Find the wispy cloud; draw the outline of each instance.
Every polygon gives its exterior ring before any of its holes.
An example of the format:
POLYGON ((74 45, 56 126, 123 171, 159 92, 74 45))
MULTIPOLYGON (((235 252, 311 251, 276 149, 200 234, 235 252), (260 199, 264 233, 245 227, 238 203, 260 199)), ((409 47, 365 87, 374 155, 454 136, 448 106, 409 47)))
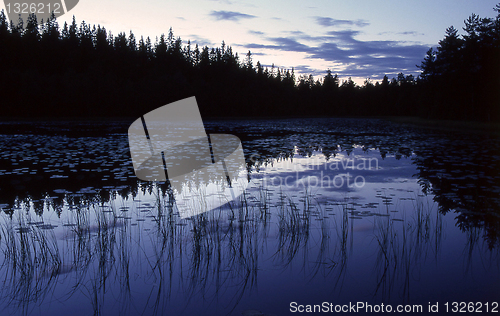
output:
POLYGON ((260 31, 250 30, 247 32, 254 35, 260 35, 258 36, 263 35, 264 35, 264 32, 260 31))
POLYGON ((426 34, 414 31, 408 31, 404 32, 399 32, 395 34, 404 35, 411 35, 413 36, 424 35, 426 34))
POLYGON ((213 46, 217 45, 210 40, 206 38, 193 34, 192 34, 188 36, 191 38, 191 42, 193 45, 197 44, 201 47, 206 46, 213 46))
POLYGON ((369 22, 365 20, 360 19, 356 20, 335 19, 327 17, 316 16, 312 18, 314 18, 317 24, 318 24, 325 27, 340 26, 353 26, 364 27, 369 25, 369 22))
POLYGON ((256 16, 234 11, 212 11, 209 15, 219 21, 222 20, 234 21, 238 21, 242 19, 248 19, 255 18, 256 16))
POLYGON ((420 36, 426 35, 425 34, 420 32, 414 31, 395 32, 390 32, 386 31, 387 32, 381 32, 377 34, 380 35, 389 35, 393 34, 400 35, 420 36))
POLYGON ((229 0, 209 0, 212 1, 219 2, 227 4, 233 4, 233 2, 229 0))
POLYGON ((323 70, 318 70, 306 65, 299 65, 294 67, 295 71, 296 72, 304 74, 311 74, 315 76, 318 75, 323 75, 325 71, 323 70))

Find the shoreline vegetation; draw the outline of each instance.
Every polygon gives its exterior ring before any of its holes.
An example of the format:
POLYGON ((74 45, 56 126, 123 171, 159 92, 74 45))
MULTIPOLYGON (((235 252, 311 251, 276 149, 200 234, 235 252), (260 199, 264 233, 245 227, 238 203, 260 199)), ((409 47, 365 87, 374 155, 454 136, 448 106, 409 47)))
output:
MULTIPOLYGON (((474 14, 464 21, 463 36, 452 26, 446 30, 444 39, 439 42, 437 48, 430 48, 420 65, 415 66, 422 71, 418 77, 401 73, 391 80, 386 74, 380 82, 367 79, 361 87, 351 80, 340 80, 330 68, 322 78, 317 79, 310 75, 296 75, 293 68, 266 67, 253 61, 254 56, 250 51, 242 58, 223 42, 220 47, 199 47, 174 36, 173 29, 154 40, 129 34, 121 33, 115 36, 103 27, 82 22, 78 25, 74 16, 71 25, 65 24, 61 27, 54 16, 40 24, 33 14, 25 21, 8 21, 4 12, 0 12, 0 88, 3 118, 71 118, 136 117, 168 103, 195 95, 203 118, 375 117, 400 117, 399 121, 408 121, 407 117, 416 117, 412 123, 422 124, 423 120, 439 120, 440 124, 430 123, 423 124, 444 126, 441 120, 452 121, 500 122, 500 58, 500 3, 493 9, 498 15, 494 18, 482 18, 474 14)), ((476 124, 466 124, 470 128, 478 129, 476 124)), ((445 123, 450 127, 455 124, 445 123)))
MULTIPOLYGON (((0 117, 0 134, 11 134, 24 133, 28 130, 42 132, 31 123, 59 123, 65 125, 73 121, 74 132, 84 129, 87 133, 98 133, 102 134, 115 133, 126 133, 128 125, 133 122, 136 118, 132 117, 121 117, 117 116, 111 117, 0 117), (110 129, 109 122, 116 124, 116 127, 110 129), (14 126, 18 126, 17 130, 14 126)), ((341 117, 335 116, 331 116, 332 119, 367 119, 371 118, 384 121, 423 128, 464 133, 483 133, 496 134, 500 135, 500 122, 489 122, 458 120, 432 119, 428 119, 415 116, 375 116, 371 117, 355 116, 347 116, 341 117)), ((218 121, 254 121, 265 120, 324 119, 324 117, 315 116, 307 117, 288 117, 284 116, 278 117, 256 117, 209 117, 203 119, 204 123, 218 121)))
POLYGON ((494 133, 500 135, 500 123, 496 122, 484 122, 470 121, 460 120, 462 121, 454 120, 449 120, 427 119, 422 118, 418 117, 383 117, 379 118, 382 119, 397 123, 415 126, 425 128, 441 130, 458 132, 467 133, 471 132, 484 133, 494 133))

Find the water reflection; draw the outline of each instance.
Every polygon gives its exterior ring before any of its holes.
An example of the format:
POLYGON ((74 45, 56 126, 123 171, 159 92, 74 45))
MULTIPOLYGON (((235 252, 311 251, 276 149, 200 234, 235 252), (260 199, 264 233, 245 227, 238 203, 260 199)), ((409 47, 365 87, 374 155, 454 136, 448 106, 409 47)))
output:
MULTIPOLYGON (((51 208, 41 215, 34 215, 32 206, 22 203, 15 215, 4 215, 2 221, 3 271, 2 304, 13 312, 27 314, 33 311, 35 306, 45 306, 55 299, 84 305, 73 314, 106 314, 115 312, 115 300, 128 303, 120 305, 120 313, 152 312, 163 314, 166 310, 191 314, 210 308, 205 314, 241 313, 240 305, 249 305, 249 296, 260 288, 270 295, 266 289, 283 278, 275 275, 291 273, 311 290, 317 285, 343 301, 360 288, 352 280, 366 282, 361 292, 371 297, 369 301, 400 302, 413 302, 423 288, 415 278, 415 273, 429 273, 429 265, 438 270, 449 267, 442 267, 443 248, 457 243, 467 251, 463 269, 478 269, 477 254, 489 254, 495 263, 498 259, 498 252, 489 252, 479 240, 476 231, 461 239, 443 237, 443 227, 453 224, 453 219, 446 220, 431 200, 414 192, 390 190, 372 193, 383 202, 360 203, 360 199, 347 196, 342 200, 325 199, 320 201, 310 192, 304 191, 296 196, 283 193, 276 187, 255 187, 239 199, 221 209, 185 220, 176 211, 172 196, 155 186, 152 199, 146 194, 139 193, 127 201, 120 199, 105 201, 95 199, 65 200, 61 218, 50 217, 51 208), (384 203, 390 195, 397 203, 384 203)), ((474 277, 463 275, 469 281, 482 282, 498 275, 498 271, 489 269, 487 276, 474 270, 474 277)), ((493 292, 484 289, 480 295, 492 296, 493 292)), ((50 306, 57 311, 63 306, 50 306)))
POLYGON ((476 135, 452 136, 381 124, 324 120, 313 127, 305 123, 290 128, 289 122, 227 122, 208 126, 216 132, 235 131, 243 142, 250 186, 239 198, 213 211, 189 218, 182 217, 177 206, 174 188, 168 183, 148 183, 135 181, 122 135, 70 139, 63 135, 47 136, 33 135, 3 136, 1 196, 2 200, 1 237, 3 279, 0 295, 2 308, 14 314, 41 314, 59 312, 78 314, 173 314, 240 315, 246 311, 259 310, 266 315, 287 313, 290 300, 302 300, 304 304, 357 301, 426 304, 432 300, 494 300, 500 270, 498 256, 499 207, 498 140, 476 135), (364 179, 364 186, 321 186, 347 171, 364 179), (377 158, 373 168, 348 169, 342 163, 351 158, 358 162, 366 158, 377 158), (272 181, 291 177, 289 182, 272 181))

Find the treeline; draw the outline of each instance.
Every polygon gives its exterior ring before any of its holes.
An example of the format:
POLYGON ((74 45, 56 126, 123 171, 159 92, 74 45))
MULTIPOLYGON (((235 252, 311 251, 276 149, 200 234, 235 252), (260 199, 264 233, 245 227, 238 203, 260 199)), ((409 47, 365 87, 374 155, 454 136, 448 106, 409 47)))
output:
POLYGON ((494 9, 497 13, 496 18, 481 18, 474 14, 464 21, 464 35, 459 35, 458 30, 452 26, 447 29, 445 37, 439 43, 437 50, 430 49, 419 67, 422 71, 420 77, 423 87, 422 91, 424 99, 428 102, 428 116, 441 118, 479 120, 484 121, 500 121, 500 3, 494 9))
POLYGON ((2 10, 0 14, 0 68, 1 116, 26 117, 96 117, 119 116, 136 117, 160 106, 195 94, 203 117, 370 116, 419 116, 429 118, 500 120, 499 107, 500 5, 496 6, 498 15, 495 19, 481 18, 474 15, 466 20, 465 35, 460 37, 454 28, 450 28, 436 50, 431 49, 420 66, 423 74, 416 78, 402 73, 390 80, 386 75, 381 82, 365 81, 364 85, 358 86, 350 79, 342 81, 328 69, 324 78, 316 79, 312 76, 296 76, 293 69, 266 67, 254 62, 250 51, 242 58, 223 42, 220 47, 209 48, 185 43, 170 30, 153 41, 149 38, 138 38, 132 33, 114 35, 101 26, 92 26, 84 22, 59 25, 54 17, 40 25, 33 14, 27 21, 9 22, 2 10))

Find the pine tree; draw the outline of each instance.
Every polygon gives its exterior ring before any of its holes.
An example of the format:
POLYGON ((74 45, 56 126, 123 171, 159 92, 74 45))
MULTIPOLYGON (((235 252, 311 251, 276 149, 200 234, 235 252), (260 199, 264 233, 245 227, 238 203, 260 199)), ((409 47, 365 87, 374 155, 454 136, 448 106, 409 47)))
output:
POLYGON ((172 49, 174 45, 174 41, 175 41, 174 35, 172 27, 170 27, 168 35, 166 44, 168 49, 172 49))
POLYGON ((101 57, 105 56, 109 50, 109 43, 107 39, 107 32, 105 28, 98 25, 94 40, 94 45, 98 56, 101 57))
POLYGON ((3 9, 0 12, 0 40, 7 38, 9 35, 9 26, 7 20, 7 18, 3 9))
POLYGON ((69 27, 68 31, 67 32, 67 40, 71 48, 75 48, 79 45, 78 36, 77 32, 78 32, 75 15, 74 17, 73 15, 72 23, 69 27))
POLYGON ((427 52, 425 57, 420 66, 417 65, 418 68, 422 70, 421 77, 421 78, 425 80, 429 80, 435 76, 436 74, 436 53, 433 49, 432 46, 427 52))
POLYGON ((114 47, 115 51, 119 53, 122 56, 126 54, 128 50, 128 46, 129 46, 127 38, 125 33, 124 32, 120 32, 116 38, 115 36, 114 43, 114 47))
POLYGON ((192 41, 188 40, 187 44, 184 50, 184 55, 189 66, 191 66, 193 65, 193 61, 191 47, 191 42, 192 41))
POLYGON ((168 47, 167 43, 165 39, 165 36, 166 35, 162 34, 161 35, 155 46, 155 55, 156 59, 160 62, 164 62, 165 61, 167 57, 167 53, 168 47))
POLYGON ((82 21, 78 33, 79 43, 81 50, 84 54, 89 54, 93 49, 93 41, 94 35, 91 30, 90 25, 86 24, 85 21, 82 21))
POLYGON ((246 55, 244 67, 249 71, 253 71, 254 70, 253 67, 252 54, 250 49, 246 55))
POLYGON ((210 61, 209 50, 208 46, 204 46, 200 55, 200 60, 199 64, 200 68, 207 68, 209 65, 210 67, 210 61))
POLYGON ((195 48, 193 52, 193 62, 195 66, 198 66, 200 62, 200 52, 198 44, 197 45, 196 43, 195 48))
POLYGON ((47 41, 51 43, 53 45, 59 41, 61 35, 59 30, 59 26, 56 17, 54 13, 53 12, 49 18, 48 18, 46 23, 44 32, 42 35, 43 40, 47 42, 47 41))
POLYGON ((130 32, 128 39, 128 50, 131 52, 135 53, 137 50, 137 45, 135 36, 132 31, 131 29, 130 32))
POLYGON ((263 67, 262 66, 259 60, 256 65, 257 67, 257 73, 260 78, 262 78, 262 77, 264 73, 263 67))
POLYGON ((9 27, 6 16, 3 9, 0 12, 0 61, 2 58, 2 52, 6 50, 6 46, 8 42, 8 40, 10 36, 9 27))
POLYGON ((323 84, 322 86, 325 91, 331 91, 337 88, 339 83, 337 75, 333 76, 331 71, 332 70, 328 69, 326 74, 323 79, 323 84))
POLYGON ((389 83, 388 76, 386 75, 384 75, 381 85, 382 88, 386 88, 389 87, 389 83))
POLYGON ((436 66, 436 74, 443 74, 455 72, 457 68, 456 66, 460 64, 460 54, 459 52, 463 45, 463 41, 458 34, 458 30, 452 26, 447 28, 445 37, 443 40, 439 41, 439 45, 437 49, 437 55, 435 64, 436 66))
POLYGON ((29 45, 35 45, 33 44, 39 42, 40 38, 40 34, 39 29, 37 18, 35 14, 30 14, 28 17, 25 31, 24 32, 23 37, 28 43, 29 41, 29 45))

